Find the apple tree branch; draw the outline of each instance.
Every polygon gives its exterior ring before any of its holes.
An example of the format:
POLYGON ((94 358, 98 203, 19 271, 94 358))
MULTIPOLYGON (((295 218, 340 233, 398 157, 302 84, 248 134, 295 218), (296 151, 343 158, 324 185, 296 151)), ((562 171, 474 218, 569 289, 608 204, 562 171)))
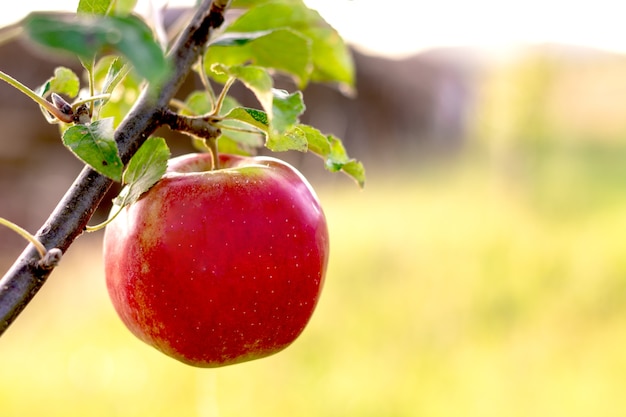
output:
MULTIPOLYGON (((168 56, 173 63, 174 71, 168 80, 162 86, 148 85, 132 109, 121 123, 115 133, 115 137, 122 161, 126 164, 148 137, 163 123, 161 119, 170 101, 178 91, 188 73, 202 52, 213 30, 224 22, 224 13, 231 0, 204 0, 189 24, 179 37, 168 56)), ((105 194, 112 184, 112 180, 85 166, 44 224, 36 234, 36 238, 48 249, 57 248, 65 252, 77 237, 81 235, 105 194)), ((38 263, 41 255, 31 243, 22 253, 0 281, 0 335, 10 326, 43 285, 53 270, 42 268, 38 263)))

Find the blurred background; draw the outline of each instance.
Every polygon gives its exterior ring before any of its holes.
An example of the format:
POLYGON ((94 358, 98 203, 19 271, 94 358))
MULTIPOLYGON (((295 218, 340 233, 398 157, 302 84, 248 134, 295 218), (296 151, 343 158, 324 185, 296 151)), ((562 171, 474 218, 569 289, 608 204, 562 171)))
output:
MULTIPOLYGON (((99 233, 79 237, 37 297, 0 340, 0 414, 4 416, 233 416, 526 416, 621 416, 626 406, 626 248, 626 37, 617 21, 617 3, 544 1, 410 2, 339 1, 309 0, 352 44, 357 73, 357 96, 348 98, 326 86, 314 85, 305 90, 306 122, 343 138, 349 153, 365 162, 369 180, 362 191, 345 176, 325 172, 320 161, 311 155, 277 155, 293 162, 309 177, 324 205, 331 233, 331 257, 324 293, 311 323, 293 346, 270 358, 216 370, 196 369, 177 363, 134 338, 118 320, 105 292, 99 233)), ((31 101, 0 83, 0 214, 34 232, 39 228, 82 167, 60 143, 56 127, 47 124, 31 101)), ((77 68, 77 62, 44 54, 20 40, 0 45, 0 68, 32 87, 41 84, 59 64, 77 68)), ((0 265, 5 272, 25 245, 4 228, 0 232, 0 265)), ((47 1, 38 9, 65 8, 65 4, 47 1)), ((176 153, 187 152, 186 144, 170 143, 176 153)), ((106 203, 97 217, 106 216, 106 203)))

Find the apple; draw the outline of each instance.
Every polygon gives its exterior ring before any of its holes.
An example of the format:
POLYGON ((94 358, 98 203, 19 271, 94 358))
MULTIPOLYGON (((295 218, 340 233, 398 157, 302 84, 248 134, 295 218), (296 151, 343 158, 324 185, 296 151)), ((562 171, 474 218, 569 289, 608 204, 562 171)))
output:
POLYGON ((217 367, 265 357, 283 350, 299 336, 311 318, 320 296, 328 261, 329 241, 326 219, 316 194, 305 178, 294 168, 282 161, 268 157, 248 157, 220 154, 220 169, 211 170, 211 156, 207 154, 188 154, 171 159, 164 177, 135 203, 123 209, 106 227, 103 244, 106 284, 113 306, 128 329, 140 339, 173 358, 197 367, 217 367))

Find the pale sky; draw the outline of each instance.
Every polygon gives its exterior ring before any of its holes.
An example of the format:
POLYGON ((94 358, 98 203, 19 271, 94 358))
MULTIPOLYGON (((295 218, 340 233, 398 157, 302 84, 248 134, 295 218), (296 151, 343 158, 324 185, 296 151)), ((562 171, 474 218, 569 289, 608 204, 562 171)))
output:
MULTIPOLYGON (((469 46, 499 49, 530 42, 554 42, 595 47, 611 51, 626 53, 626 27, 624 22, 622 1, 609 0, 455 0, 304 0, 309 6, 318 10, 340 33, 345 39, 369 51, 391 55, 402 55, 439 46, 469 46)), ((74 10, 79 0, 30 0, 21 2, 6 4, 0 13, 0 25, 17 20, 31 10, 74 10)), ((196 0, 170 0, 169 4, 180 4, 193 5, 196 0)), ((150 0, 139 0, 140 7, 144 7, 150 0)), ((153 0, 156 5, 167 3, 167 0, 153 0)))

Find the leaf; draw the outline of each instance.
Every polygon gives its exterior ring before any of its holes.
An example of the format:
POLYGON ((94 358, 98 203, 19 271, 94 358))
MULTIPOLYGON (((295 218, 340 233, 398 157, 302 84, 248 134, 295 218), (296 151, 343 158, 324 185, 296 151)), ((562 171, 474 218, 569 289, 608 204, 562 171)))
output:
POLYGON ((297 127, 292 127, 290 130, 280 134, 276 133, 269 135, 265 146, 272 151, 277 152, 282 152, 292 150, 303 152, 307 152, 307 145, 306 136, 302 130, 297 127))
POLYGON ((223 122, 222 126, 227 126, 222 128, 222 133, 217 142, 219 152, 243 154, 244 155, 249 155, 255 153, 255 150, 263 146, 265 141, 265 135, 261 132, 255 133, 228 129, 232 127, 241 129, 246 128, 244 124, 231 121, 223 122))
POLYGON ((247 8, 270 2, 277 1, 275 0, 233 0, 231 4, 231 8, 247 8))
POLYGON ((80 87, 79 77, 70 69, 65 67, 57 67, 54 71, 54 76, 49 80, 50 82, 49 91, 66 95, 71 98, 77 97, 80 87))
POLYGON ((88 125, 75 125, 70 127, 64 132, 62 137, 64 145, 68 147, 76 156, 98 172, 116 181, 121 181, 123 166, 122 162, 119 156, 117 146, 113 137, 113 118, 109 118, 95 121, 88 125))
POLYGON ((109 10, 114 0, 80 0, 77 9, 77 14, 90 14, 105 15, 109 10))
POLYGON ((267 69, 261 67, 249 65, 237 65, 229 66, 222 64, 214 64, 211 68, 212 71, 233 77, 241 81, 246 87, 252 91, 264 110, 270 114, 272 110, 273 100, 273 81, 267 69))
POLYGON ((354 179, 358 183, 359 187, 363 188, 365 186, 365 182, 366 178, 365 169, 362 163, 353 159, 347 162, 342 166, 341 171, 342 171, 354 179))
POLYGON ((111 93, 114 89, 122 80, 126 74, 125 70, 126 66, 122 59, 116 57, 110 65, 104 80, 102 88, 102 93, 111 93))
POLYGON ((82 15, 74 19, 64 18, 58 15, 38 13, 32 13, 25 19, 24 28, 31 39, 47 47, 76 54, 89 67, 95 55, 103 53, 118 53, 123 55, 127 58, 139 75, 151 82, 158 83, 165 79, 169 72, 169 65, 160 47, 153 37, 151 29, 141 20, 134 16, 90 16, 82 15))
POLYGON ((266 113, 262 111, 255 109, 243 107, 238 107, 233 109, 223 117, 226 119, 236 120, 247 124, 257 128, 263 132, 267 133, 269 129, 269 121, 266 113))
POLYGON ((132 13, 137 3, 137 0, 116 0, 113 5, 113 8, 109 12, 109 14, 122 15, 127 15, 132 13))
MULTIPOLYGON (((227 32, 254 32, 282 28, 296 31, 311 41, 311 59, 313 66, 310 80, 318 82, 336 82, 345 90, 352 91, 354 87, 354 66, 350 50, 335 29, 330 26, 320 15, 317 11, 310 9, 300 0, 285 0, 262 3, 251 8, 244 13, 227 28, 227 32)), ((278 50, 273 53, 280 53, 278 50)))
MULTIPOLYGON (((286 28, 272 30, 267 30, 243 33, 227 33, 216 39, 211 45, 205 59, 205 70, 210 69, 211 65, 218 62, 228 65, 232 65, 248 63, 277 70, 292 76, 300 88, 305 87, 309 80, 313 66, 310 40, 299 32, 286 28)), ((224 82, 224 80, 214 76, 219 82, 224 82)))
MULTIPOLYGON (((223 135, 219 139, 217 143, 219 153, 224 153, 240 155, 246 155, 244 156, 252 155, 250 151, 245 149, 242 145, 237 139, 233 139, 230 135, 223 135)), ((262 140, 261 143, 262 146, 262 140)))
POLYGON ((342 171, 351 177, 358 183, 360 187, 364 186, 366 177, 364 167, 362 163, 349 157, 341 141, 337 138, 331 135, 325 135, 315 128, 311 126, 301 124, 297 126, 301 132, 305 135, 309 151, 314 153, 324 159, 326 169, 332 172, 342 171))
POLYGON ((130 205, 137 201, 141 195, 147 191, 161 179, 167 168, 167 162, 170 156, 170 151, 166 143, 165 139, 158 137, 149 137, 130 160, 128 165, 123 174, 123 183, 127 184, 127 188, 114 203, 119 206, 130 205))
POLYGON ((323 134, 317 129, 311 126, 302 124, 297 126, 302 130, 306 137, 308 150, 324 158, 325 159, 330 153, 331 149, 330 142, 328 136, 323 134))
POLYGON ((287 131, 299 121, 299 117, 305 110, 302 93, 299 91, 289 94, 286 90, 272 89, 273 96, 272 115, 270 119, 270 134, 281 134, 287 131))
POLYGON ((93 70, 93 76, 95 85, 100 93, 111 93, 110 97, 100 100, 95 103, 93 120, 109 117, 113 117, 115 121, 114 128, 121 122, 132 106, 136 102, 140 89, 142 80, 138 78, 136 73, 130 72, 131 66, 123 57, 108 55, 98 60, 93 70))
POLYGON ((207 92, 198 90, 193 92, 188 95, 184 102, 186 109, 181 112, 184 114, 198 115, 209 114, 213 109, 213 103, 211 98, 207 92))
POLYGON ((224 121, 233 120, 255 127, 266 135, 266 147, 271 150, 276 152, 281 151, 294 150, 303 151, 307 151, 307 143, 303 134, 298 131, 295 126, 298 122, 299 116, 304 110, 304 105, 301 92, 297 92, 290 94, 283 90, 272 89, 273 98, 272 105, 272 120, 266 112, 255 109, 243 107, 236 107, 224 116, 224 121))
POLYGON ((264 30, 266 31, 261 31, 242 33, 235 32, 222 34, 215 39, 209 42, 209 46, 219 46, 223 47, 234 46, 242 46, 248 44, 253 41, 269 34, 273 32, 270 30, 264 30))
POLYGON ((335 82, 339 83, 341 91, 349 94, 353 94, 355 81, 354 76, 355 70, 352 56, 344 41, 334 29, 330 28, 311 28, 304 33, 313 39, 313 60, 314 70, 311 76, 312 81, 319 82, 335 82))
MULTIPOLYGON (((244 83, 254 94, 257 98, 265 112, 269 127, 268 133, 270 137, 276 135, 280 135, 284 133, 297 123, 299 117, 305 109, 302 97, 302 93, 298 91, 290 94, 284 90, 273 89, 273 81, 266 69, 255 66, 246 66, 240 65, 228 66, 221 64, 214 64, 211 70, 236 78, 244 83)), ((255 117, 251 113, 251 109, 247 109, 248 115, 242 113, 238 116, 245 117, 255 117)), ((261 124, 265 124, 264 120, 261 124)))

